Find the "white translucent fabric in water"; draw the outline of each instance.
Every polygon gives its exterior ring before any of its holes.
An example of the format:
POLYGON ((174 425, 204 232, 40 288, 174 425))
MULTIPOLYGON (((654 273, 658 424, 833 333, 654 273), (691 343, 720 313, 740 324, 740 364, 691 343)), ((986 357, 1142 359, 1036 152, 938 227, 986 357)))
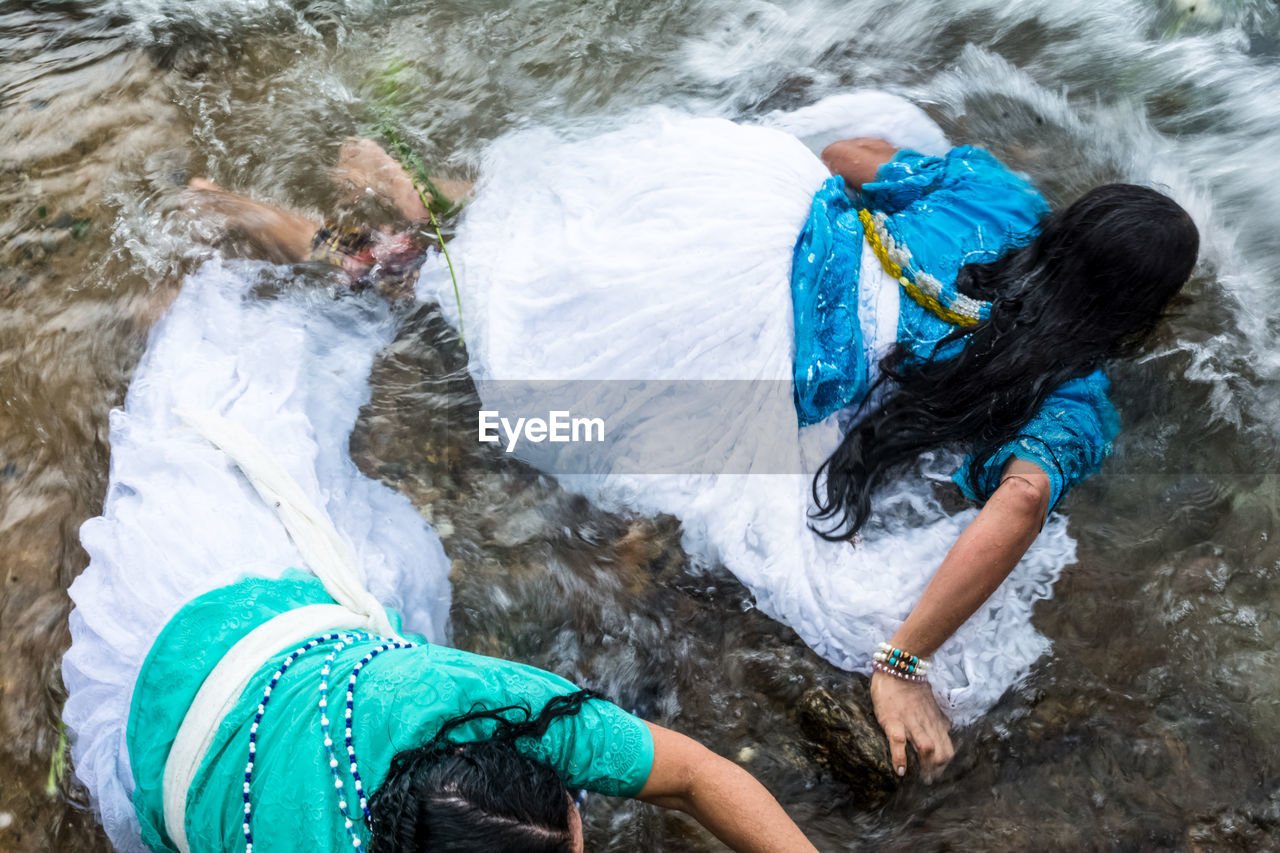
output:
POLYGON ((69 696, 63 716, 70 731, 76 774, 89 790, 112 842, 122 851, 143 850, 130 798, 133 786, 125 743, 125 728, 134 683, 147 652, 168 619, 188 600, 246 575, 276 577, 288 567, 306 568, 274 510, 264 504, 227 456, 182 424, 174 410, 212 411, 248 429, 270 450, 316 505, 325 508, 353 550, 375 597, 404 614, 405 628, 443 642, 449 604, 448 563, 437 537, 406 498, 359 473, 348 454, 348 439, 360 406, 369 398, 368 376, 375 356, 395 335, 395 319, 378 298, 298 290, 259 299, 250 293, 260 265, 210 262, 185 282, 182 293, 154 330, 123 407, 111 414, 111 477, 103 513, 82 526, 81 535, 91 563, 70 587, 72 645, 62 664, 69 696))
MULTIPOLYGON (((712 436, 738 454, 768 453, 771 475, 653 474, 562 476, 562 482, 607 507, 679 516, 686 548, 698 561, 722 561, 752 592, 761 610, 793 627, 810 646, 840 667, 867 672, 877 642, 888 639, 910 610, 942 558, 977 510, 944 513, 927 478, 896 482, 876 503, 883 524, 856 545, 827 543, 808 530, 810 475, 839 437, 831 422, 800 431, 791 400, 793 333, 789 277, 791 252, 815 190, 828 174, 813 150, 839 137, 876 136, 932 154, 946 151, 946 139, 918 108, 884 93, 853 93, 752 126, 652 109, 619 130, 589 139, 567 139, 544 128, 520 131, 497 141, 485 157, 475 200, 466 211, 452 249, 471 364, 487 406, 501 404, 502 380, 757 380, 749 411, 706 408, 681 412, 687 435, 712 436), (759 424, 782 425, 763 439, 759 424)), ((987 709, 1048 647, 1030 623, 1034 601, 1049 596, 1058 573, 1076 554, 1063 517, 1055 514, 1014 574, 935 656, 932 684, 957 722, 968 722, 987 709)), ((437 300, 456 321, 458 311, 447 269, 433 258, 418 283, 419 298, 437 300)), ((865 332, 883 345, 894 335, 892 312, 863 320, 865 332)), ((926 466, 943 479, 959 460, 938 458, 926 466)), ((884 287, 873 283, 865 262, 863 286, 884 287)))

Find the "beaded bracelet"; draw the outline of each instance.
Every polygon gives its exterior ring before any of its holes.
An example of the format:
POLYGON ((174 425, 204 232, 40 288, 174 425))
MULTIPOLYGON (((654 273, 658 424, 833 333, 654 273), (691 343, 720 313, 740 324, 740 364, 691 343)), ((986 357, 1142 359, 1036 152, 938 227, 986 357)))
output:
POLYGON ((910 681, 917 682, 927 681, 926 675, 930 667, 930 662, 886 643, 878 643, 878 651, 874 654, 872 665, 878 671, 910 681))
POLYGON ((876 671, 904 680, 917 683, 927 683, 928 679, 922 675, 911 675, 905 674, 894 668, 886 665, 878 661, 873 661, 872 666, 876 671))
POLYGON ((874 658, 907 674, 923 674, 927 672, 931 665, 929 661, 918 657, 903 650, 882 642, 878 644, 878 650, 874 658))

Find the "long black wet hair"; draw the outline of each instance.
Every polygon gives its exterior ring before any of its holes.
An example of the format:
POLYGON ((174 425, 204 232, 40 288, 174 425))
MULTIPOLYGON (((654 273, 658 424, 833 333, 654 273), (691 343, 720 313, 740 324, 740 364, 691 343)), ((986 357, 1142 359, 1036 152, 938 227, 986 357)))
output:
POLYGON ((1153 190, 1135 185, 1115 184, 1095 188, 1069 206, 1044 218, 1037 238, 989 263, 963 265, 955 280, 961 293, 991 302, 990 317, 974 326, 959 328, 941 341, 935 352, 962 341, 959 355, 920 360, 900 341, 882 360, 880 382, 887 389, 875 409, 862 414, 815 476, 812 487, 818 534, 830 540, 851 539, 869 518, 873 492, 925 450, 955 446, 972 452, 969 481, 977 483, 984 465, 1003 444, 1015 438, 1045 400, 1062 382, 1088 374, 1108 360, 1133 354, 1154 329, 1171 298, 1189 277, 1198 253, 1199 234, 1189 215, 1171 199, 1153 190))
POLYGON ((554 720, 575 715, 593 694, 585 690, 551 699, 536 716, 524 705, 475 710, 448 720, 428 744, 396 753, 387 777, 371 799, 371 853, 476 853, 480 851, 506 851, 510 853, 569 853, 572 849, 568 790, 553 767, 528 757, 517 750, 516 743, 521 738, 540 739, 554 720), (493 734, 483 740, 456 742, 453 737, 461 726, 478 721, 492 722, 493 734))

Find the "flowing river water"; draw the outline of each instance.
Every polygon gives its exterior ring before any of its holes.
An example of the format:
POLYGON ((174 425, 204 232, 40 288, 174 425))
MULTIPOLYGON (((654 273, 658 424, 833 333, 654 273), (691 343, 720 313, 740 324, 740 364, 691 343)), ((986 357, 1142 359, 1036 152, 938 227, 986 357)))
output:
MULTIPOLYGON (((1280 559, 1278 486, 1280 207, 1280 8, 1265 0, 1060 0, 869 3, 828 0, 530 0, 423 3, 341 0, 11 0, 0 4, 0 753, 0 851, 109 849, 67 767, 59 722, 69 583, 86 563, 76 530, 100 510, 108 476, 107 412, 121 402, 149 329, 208 250, 179 212, 179 189, 193 174, 297 209, 332 210, 336 201, 325 171, 342 139, 392 121, 420 156, 444 171, 472 177, 486 142, 523 125, 594 127, 649 103, 742 120, 856 87, 887 89, 920 103, 955 141, 982 145, 1033 177, 1055 204, 1107 179, 1166 184, 1202 228, 1202 263, 1148 357, 1114 372, 1125 428, 1111 462, 1063 505, 1080 550, 1034 618, 1053 650, 979 722, 956 733, 958 759, 934 786, 912 780, 872 807, 815 756, 793 710, 812 686, 846 690, 850 678, 808 651, 790 631, 753 610, 748 592, 720 568, 689 566, 676 519, 606 515, 544 476, 466 441, 475 407, 457 338, 430 305, 407 314, 399 339, 380 357, 351 451, 361 468, 407 494, 437 529, 454 564, 452 632, 458 646, 591 675, 597 685, 640 713, 669 720, 760 775, 822 850, 1280 850, 1280 559)), ((714 840, 681 817, 596 798, 585 809, 589 850, 717 850, 714 840)))

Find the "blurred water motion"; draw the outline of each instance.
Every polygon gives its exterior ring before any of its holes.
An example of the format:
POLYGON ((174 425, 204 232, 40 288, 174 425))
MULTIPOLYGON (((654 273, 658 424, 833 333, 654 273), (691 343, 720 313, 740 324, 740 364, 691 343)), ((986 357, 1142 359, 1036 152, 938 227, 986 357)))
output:
MULTIPOLYGON (((58 772, 59 657, 67 642, 65 587, 86 562, 75 532, 100 507, 108 470, 106 412, 120 401, 151 324, 207 249, 178 214, 178 190, 193 174, 290 207, 332 211, 337 201, 324 172, 343 137, 393 125, 434 168, 471 178, 486 141, 532 122, 584 133, 619 124, 631 109, 654 103, 743 120, 857 86, 889 89, 921 103, 955 141, 982 145, 1033 177, 1055 204, 1109 179, 1165 185, 1202 227, 1203 264, 1149 357, 1117 369, 1125 429, 1112 467, 1080 488, 1065 506, 1081 551, 1036 619, 1054 651, 980 723, 958 733, 959 758, 939 785, 908 784, 877 811, 858 809, 846 787, 809 757, 791 709, 809 686, 840 688, 845 678, 752 608, 746 592, 721 568, 687 565, 675 520, 611 517, 559 489, 552 479, 474 445, 474 401, 456 339, 428 305, 416 310, 373 374, 374 398, 352 440, 357 463, 406 492, 438 529, 455 564, 454 635, 458 645, 583 675, 628 705, 703 738, 765 779, 822 849, 1273 849, 1280 821, 1280 721, 1277 442, 1280 421, 1279 248, 1280 186, 1280 10, 1264 0, 897 3, 565 0, 421 4, 383 0, 7 3, 0 12, 0 551, 6 556, 0 629, 0 850, 106 849, 69 774, 58 772)), ((716 844, 678 817, 594 798, 587 811, 588 847, 598 850, 711 850, 716 844)))

